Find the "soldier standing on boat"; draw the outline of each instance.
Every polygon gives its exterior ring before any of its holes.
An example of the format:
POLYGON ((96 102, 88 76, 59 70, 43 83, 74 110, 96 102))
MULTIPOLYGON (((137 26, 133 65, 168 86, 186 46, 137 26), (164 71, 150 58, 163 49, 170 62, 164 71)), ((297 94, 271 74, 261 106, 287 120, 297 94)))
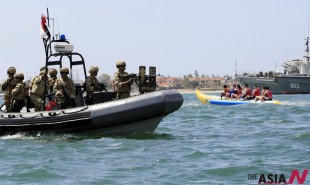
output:
POLYGON ((49 90, 48 88, 49 93, 52 93, 53 91, 54 85, 57 79, 57 75, 58 71, 56 69, 52 68, 48 71, 50 78, 49 76, 48 82, 49 90))
POLYGON ((8 78, 2 85, 2 91, 4 91, 4 104, 6 107, 6 112, 8 112, 12 109, 11 108, 12 90, 15 88, 16 84, 16 80, 14 76, 16 72, 16 68, 14 67, 9 67, 7 71, 8 77, 8 78))
POLYGON ((113 86, 114 84, 114 90, 116 93, 116 99, 124 99, 130 97, 131 85, 133 81, 133 79, 130 79, 130 78, 127 72, 125 72, 126 67, 126 63, 123 61, 118 61, 117 63, 116 61, 116 66, 118 69, 118 73, 117 71, 114 75, 113 86))
POLYGON ((56 100, 60 109, 65 109, 70 107, 74 107, 76 106, 75 101, 75 88, 73 80, 67 76, 69 73, 69 69, 66 67, 60 69, 60 75, 61 77, 57 79, 54 85, 54 89, 56 100))
POLYGON ((22 73, 18 73, 15 75, 16 81, 16 86, 12 91, 12 97, 13 95, 12 102, 12 107, 11 112, 20 112, 21 110, 25 105, 26 90, 23 82, 24 78, 24 74, 22 73))
POLYGON ((44 87, 46 83, 45 84, 45 80, 47 77, 47 72, 45 68, 46 67, 41 67, 40 70, 40 75, 34 78, 31 86, 30 87, 31 89, 30 94, 30 98, 32 102, 34 105, 35 111, 43 111, 44 97, 44 92, 45 88, 44 87))
POLYGON ((45 67, 41 67, 40 70, 40 71, 39 75, 38 75, 31 79, 28 86, 29 86, 29 88, 30 92, 31 92, 34 81, 37 77, 42 76, 45 72, 45 67))
POLYGON ((94 104, 94 100, 95 100, 94 96, 94 92, 100 91, 101 90, 100 87, 99 82, 96 76, 97 76, 99 69, 97 66, 91 66, 89 70, 90 75, 86 80, 86 90, 87 94, 86 97, 86 101, 87 105, 91 105, 94 104))

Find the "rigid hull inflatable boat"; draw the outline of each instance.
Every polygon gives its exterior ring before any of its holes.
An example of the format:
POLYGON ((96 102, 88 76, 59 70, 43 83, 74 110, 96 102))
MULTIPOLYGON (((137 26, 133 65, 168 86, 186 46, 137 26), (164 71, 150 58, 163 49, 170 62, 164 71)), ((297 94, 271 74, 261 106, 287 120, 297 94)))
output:
POLYGON ((153 132, 165 116, 175 111, 181 107, 183 102, 183 98, 181 94, 174 90, 163 90, 135 96, 125 99, 106 102, 88 106, 84 106, 62 110, 58 110, 26 113, 0 113, 0 135, 13 134, 19 132, 35 132, 48 131, 66 133, 90 133, 113 134, 127 134, 141 132, 153 132))
MULTIPOLYGON (((153 132, 165 116, 179 109, 183 103, 183 98, 181 94, 175 90, 168 90, 156 91, 156 67, 150 67, 149 75, 145 75, 145 66, 139 66, 139 74, 133 74, 136 84, 138 85, 140 94, 126 99, 116 100, 116 96, 114 92, 104 91, 94 93, 95 100, 93 105, 88 105, 85 100, 85 84, 81 83, 81 79, 76 80, 75 87, 76 91, 75 100, 76 107, 67 109, 35 112, 8 113, 0 112, 0 135, 22 132, 43 132, 48 131, 64 133, 91 133, 114 134, 127 134, 141 132, 153 132)), ((54 39, 55 36, 43 37, 43 42, 46 56, 45 69, 47 70, 49 66, 54 66, 61 68, 65 62, 70 69, 70 76, 72 79, 72 70, 83 72, 84 82, 87 76, 84 58, 81 54, 73 51, 74 46, 65 39, 54 39)), ((41 21, 41 26, 47 30, 47 24, 46 17, 42 14, 41 21)), ((49 97, 46 89, 44 95, 49 97)), ((46 105, 46 97, 43 104, 46 105)))

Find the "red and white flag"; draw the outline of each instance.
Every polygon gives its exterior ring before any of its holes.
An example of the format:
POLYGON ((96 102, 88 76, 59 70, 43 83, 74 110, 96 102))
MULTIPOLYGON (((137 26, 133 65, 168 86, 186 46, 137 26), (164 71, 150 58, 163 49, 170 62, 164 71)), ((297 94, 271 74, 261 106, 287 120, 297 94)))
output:
POLYGON ((46 17, 42 14, 41 19, 41 23, 40 32, 41 38, 45 38, 43 39, 49 40, 51 36, 49 29, 48 29, 46 17))

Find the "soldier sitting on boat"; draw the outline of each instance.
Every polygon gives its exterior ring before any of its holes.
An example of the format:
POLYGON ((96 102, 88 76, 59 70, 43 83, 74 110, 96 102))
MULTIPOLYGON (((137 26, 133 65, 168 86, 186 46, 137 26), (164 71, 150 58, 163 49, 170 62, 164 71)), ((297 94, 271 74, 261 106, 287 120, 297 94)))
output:
POLYGON ((117 63, 116 61, 116 66, 118 69, 118 73, 117 71, 114 75, 113 83, 114 87, 114 90, 116 94, 116 99, 124 99, 130 97, 131 86, 133 81, 133 78, 132 80, 127 72, 125 72, 126 67, 126 63, 123 61, 118 61, 117 63))
POLYGON ((97 76, 99 69, 99 67, 95 66, 91 66, 89 70, 90 75, 91 76, 87 77, 85 84, 86 82, 86 90, 87 96, 86 94, 85 100, 87 105, 93 105, 94 103, 95 98, 94 97, 94 92, 97 92, 101 90, 101 88, 98 80, 96 76, 97 76))
POLYGON ((2 85, 2 91, 4 91, 4 105, 6 106, 6 110, 4 111, 9 112, 11 109, 11 104, 12 94, 12 90, 15 88, 16 84, 16 80, 14 76, 16 72, 16 68, 14 67, 9 67, 7 71, 8 78, 2 85))
POLYGON ((34 105, 35 111, 43 111, 44 97, 45 93, 43 92, 48 88, 44 86, 47 85, 45 81, 47 77, 47 69, 46 71, 45 67, 41 67, 40 70, 40 75, 34 78, 31 86, 29 86, 30 90, 30 98, 32 102, 34 105))
POLYGON ((12 96, 13 96, 11 101, 12 107, 11 112, 20 112, 21 110, 25 105, 26 90, 23 82, 24 78, 24 74, 22 73, 18 73, 15 75, 16 81, 16 86, 12 91, 12 96))
POLYGON ((77 106, 76 105, 75 102, 75 88, 74 83, 72 79, 68 77, 69 71, 70 70, 66 67, 64 67, 60 69, 60 75, 61 77, 57 79, 54 85, 54 90, 53 90, 55 94, 56 100, 58 104, 59 109, 64 109, 77 106))

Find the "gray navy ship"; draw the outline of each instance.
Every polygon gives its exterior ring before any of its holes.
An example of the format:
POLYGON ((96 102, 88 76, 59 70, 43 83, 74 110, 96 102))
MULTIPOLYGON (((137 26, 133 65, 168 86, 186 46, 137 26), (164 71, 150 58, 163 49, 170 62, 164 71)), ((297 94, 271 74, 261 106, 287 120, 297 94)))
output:
POLYGON ((303 60, 299 59, 288 61, 283 63, 284 70, 283 73, 270 71, 266 73, 260 72, 257 74, 249 74, 245 73, 241 75, 236 74, 235 79, 237 81, 243 86, 247 83, 252 89, 254 85, 258 85, 260 87, 265 86, 269 87, 273 94, 310 94, 310 68, 309 45, 309 37, 306 38, 306 44, 305 55, 303 56, 303 60))

